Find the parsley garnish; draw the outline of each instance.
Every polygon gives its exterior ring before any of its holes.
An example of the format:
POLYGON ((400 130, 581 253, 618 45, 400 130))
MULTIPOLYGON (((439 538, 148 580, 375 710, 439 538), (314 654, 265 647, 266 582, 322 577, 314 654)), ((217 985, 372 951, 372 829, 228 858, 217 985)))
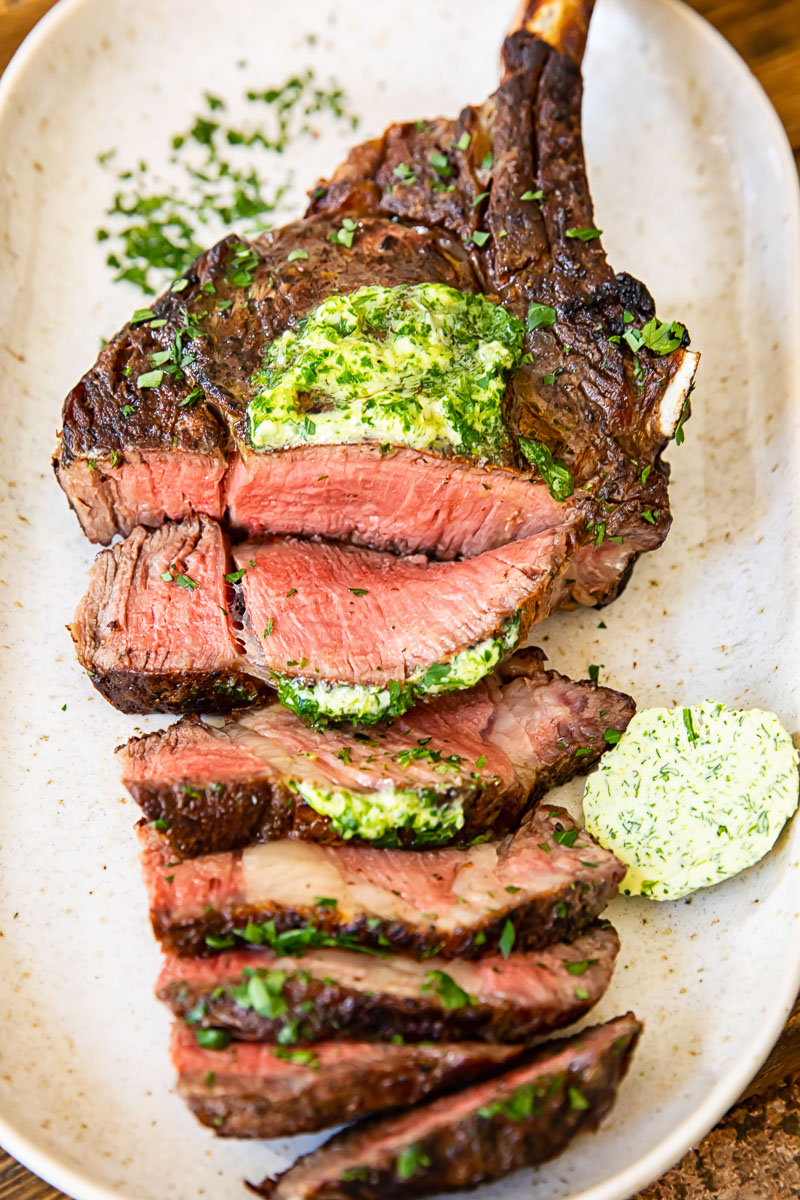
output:
POLYGON ((154 370, 139 375, 137 379, 137 385, 140 389, 153 388, 157 388, 162 383, 164 375, 164 370, 154 370))
POLYGON ((550 495, 556 500, 562 502, 574 493, 574 482, 571 474, 566 466, 554 459, 550 450, 543 443, 520 437, 519 446, 524 456, 535 465, 547 485, 550 495))
POLYGON ((596 958, 566 963, 566 969, 568 973, 574 976, 579 976, 583 974, 592 966, 596 964, 598 960, 596 958))
POLYGON ((446 178, 450 176, 452 172, 452 165, 444 154, 440 152, 433 152, 429 158, 429 162, 440 176, 446 178))
POLYGON ((246 572, 247 567, 244 567, 224 575, 224 579, 228 582, 232 584, 238 583, 243 577, 246 572))
POLYGON ((291 262, 301 260, 308 260, 309 256, 308 252, 303 249, 296 249, 287 254, 287 262, 291 262))
POLYGON ((588 675, 591 682, 598 685, 599 677, 599 673, 601 669, 604 669, 604 664, 593 664, 588 667, 588 675))
POLYGON ((395 1171, 397 1178, 403 1181, 410 1179, 423 1167, 430 1166, 430 1159, 422 1153, 419 1145, 415 1143, 404 1148, 397 1157, 395 1171))
POLYGON ((472 233, 472 239, 473 243, 480 247, 484 246, 491 236, 490 232, 486 231, 477 230, 472 233))
POLYGON ((393 170, 393 174, 401 184, 412 184, 416 182, 417 176, 409 164, 405 163, 399 163, 393 170))
POLYGON ((585 242, 598 237, 602 234, 602 230, 593 227, 579 228, 574 227, 566 230, 566 237, 576 239, 585 242))
POLYGON ((443 971, 435 970, 427 973, 421 987, 422 993, 435 992, 445 1009, 454 1010, 466 1006, 476 1005, 476 997, 470 995, 456 983, 450 975, 443 971))
POLYGON ((542 190, 533 191, 527 190, 519 198, 523 201, 538 201, 542 199, 544 194, 542 190))
POLYGON ((579 1090, 571 1085, 568 1089, 569 1104, 571 1109, 581 1111, 589 1108, 589 1103, 579 1090))
POLYGON ((604 733, 604 740, 611 745, 618 743, 622 735, 620 731, 612 728, 607 728, 604 733))
POLYGON ((355 221, 348 217, 344 217, 340 228, 331 232, 330 237, 330 241, 348 248, 352 247, 353 242, 357 226, 355 221))
POLYGON ((360 588, 348 588, 348 592, 349 591, 356 596, 363 596, 368 594, 368 589, 360 588))
POLYGON ((557 312, 553 307, 543 304, 537 302, 531 301, 528 307, 527 313, 526 326, 530 332, 538 328, 545 328, 553 325, 557 319, 557 312))
POLYGON ((290 1050, 283 1046, 279 1046, 275 1048, 274 1053, 277 1058, 299 1065, 303 1065, 315 1070, 319 1068, 319 1059, 315 1052, 309 1049, 296 1049, 290 1050))
POLYGON ((498 944, 498 948, 503 957, 507 958, 511 952, 515 943, 516 935, 515 927, 509 917, 506 921, 498 944))
POLYGON ((231 1031, 224 1029, 213 1028, 209 1029, 198 1029, 195 1034, 198 1046, 205 1049, 224 1050, 228 1046, 232 1038, 231 1031))

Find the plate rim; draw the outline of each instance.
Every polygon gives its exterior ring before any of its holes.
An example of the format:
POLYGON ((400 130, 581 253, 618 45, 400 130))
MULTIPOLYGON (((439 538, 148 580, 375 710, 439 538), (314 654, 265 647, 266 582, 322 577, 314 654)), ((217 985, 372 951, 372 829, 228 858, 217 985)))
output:
MULTIPOLYGON (((761 1023, 746 1056, 715 1083, 699 1106, 639 1160, 599 1184, 572 1194, 569 1200, 618 1200, 629 1197, 659 1178, 705 1136, 736 1101, 763 1064, 778 1039, 800 990, 800 956, 792 973, 785 973, 780 1006, 775 1011, 775 1019, 770 1024, 761 1023)), ((794 312, 800 320, 800 271, 790 266, 800 267, 800 197, 793 154, 786 131, 767 93, 742 56, 704 16, 683 0, 654 0, 677 21, 683 23, 695 38, 703 39, 733 75, 737 84, 749 94, 757 118, 770 133, 770 146, 777 155, 777 163, 788 198, 791 252, 786 257, 794 312)), ((64 1161, 13 1126, 11 1119, 0 1113, 0 1146, 16 1161, 51 1186, 78 1200, 111 1200, 120 1194, 64 1161)), ((7 118, 19 79, 35 58, 80 9, 102 4, 102 0, 57 0, 22 41, 0 78, 0 125, 7 118)), ((793 355, 793 393, 800 404, 800 355, 793 355)), ((800 846, 800 822, 792 818, 788 836, 800 846)), ((800 859, 787 867, 793 874, 800 875, 800 859)))

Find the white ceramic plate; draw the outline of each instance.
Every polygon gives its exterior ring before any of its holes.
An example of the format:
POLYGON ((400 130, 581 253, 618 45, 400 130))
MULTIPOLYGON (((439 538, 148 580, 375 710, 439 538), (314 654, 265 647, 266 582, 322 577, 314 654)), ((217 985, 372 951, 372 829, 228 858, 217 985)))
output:
MULTIPOLYGON (((95 155, 117 145, 122 162, 162 160, 168 135, 185 125, 206 88, 232 100, 247 86, 265 88, 307 64, 344 82, 367 136, 392 120, 455 112, 493 89, 498 46, 513 2, 406 0, 402 8, 359 0, 167 0, 62 0, 22 48, 0 88, 0 308, 3 434, 0 593, 3 624, 0 840, 0 1142, 35 1171, 79 1200, 111 1197, 240 1200, 242 1175, 258 1179, 312 1145, 314 1139, 255 1144, 218 1141, 197 1125, 173 1092, 167 1053, 168 1017, 151 996, 159 959, 148 926, 131 828, 137 813, 123 798, 110 753, 139 726, 100 699, 76 667, 64 627, 81 592, 92 550, 80 535, 47 466, 62 396, 95 356, 100 334, 109 335, 141 301, 130 285, 111 285, 95 235, 114 183, 95 155)), ((797 689, 800 454, 798 447, 798 215, 795 173, 779 121, 740 59, 686 7, 667 0, 600 0, 586 60, 585 142, 598 218, 613 262, 648 281, 663 315, 686 319, 704 359, 685 446, 671 449, 675 527, 663 550, 642 560, 627 592, 609 611, 558 616, 540 634, 555 666, 572 673, 603 662, 603 676, 647 704, 713 698, 776 709, 791 730, 800 726, 797 689)), ((534 1200, 622 1200, 662 1172, 709 1129, 755 1073, 782 1026, 800 982, 798 923, 800 824, 758 868, 687 903, 616 902, 611 914, 623 937, 622 961, 597 1018, 636 1008, 647 1029, 616 1109, 600 1134, 581 1139, 555 1163, 484 1190, 486 1200, 526 1195, 534 1200)), ((341 157, 346 139, 326 125, 318 141, 292 151, 298 182, 305 187, 341 157)))

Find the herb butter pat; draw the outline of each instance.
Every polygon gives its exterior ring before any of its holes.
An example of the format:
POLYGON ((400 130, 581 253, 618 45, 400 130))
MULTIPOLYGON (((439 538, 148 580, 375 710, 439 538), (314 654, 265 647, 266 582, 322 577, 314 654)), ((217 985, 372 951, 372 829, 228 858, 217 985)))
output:
POLYGON ((316 725, 323 725, 331 721, 353 720, 365 724, 374 724, 384 719, 401 715, 420 698, 471 687, 492 671, 520 639, 521 625, 520 616, 514 616, 501 633, 455 653, 451 659, 416 671, 403 682, 390 680, 384 685, 372 685, 307 681, 301 678, 276 675, 278 698, 285 706, 316 725))
POLYGON ((776 715, 758 710, 734 710, 708 701, 693 708, 653 708, 637 713, 614 749, 605 755, 597 771, 587 781, 583 803, 587 830, 629 868, 620 890, 627 895, 644 895, 656 900, 673 900, 728 878, 755 864, 767 853, 799 803, 798 753, 776 715))
POLYGON ((321 788, 309 781, 296 781, 297 791, 313 810, 330 818, 334 830, 346 840, 355 837, 377 842, 395 844, 398 829, 412 830, 417 844, 439 844, 449 841, 463 826, 465 818, 460 800, 448 800, 427 787, 419 790, 389 788, 357 793, 344 789, 332 791, 321 788))
POLYGON ((267 347, 263 367, 253 378, 255 394, 248 408, 250 441, 256 450, 274 450, 294 445, 375 442, 475 455, 487 462, 501 462, 510 444, 501 409, 508 375, 522 360, 524 326, 514 315, 480 295, 474 295, 437 283, 392 287, 369 286, 348 295, 331 296, 267 347))

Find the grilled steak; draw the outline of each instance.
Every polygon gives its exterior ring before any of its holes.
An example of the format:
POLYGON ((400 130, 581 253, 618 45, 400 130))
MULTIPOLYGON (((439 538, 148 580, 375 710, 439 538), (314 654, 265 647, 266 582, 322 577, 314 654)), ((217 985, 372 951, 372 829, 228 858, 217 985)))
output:
POLYGON ((535 16, 504 42, 504 81, 485 104, 464 109, 459 118, 393 125, 382 137, 356 148, 331 179, 316 187, 307 217, 247 243, 231 236, 198 258, 184 281, 153 304, 152 316, 119 331, 64 402, 62 436, 55 463, 58 478, 89 537, 97 541, 198 510, 251 534, 310 535, 444 558, 484 553, 556 526, 577 525, 571 569, 558 598, 596 604, 614 597, 638 553, 661 545, 670 524, 666 470, 659 457, 681 416, 697 361, 682 326, 659 326, 648 290, 628 275, 613 275, 595 232, 580 135, 582 37, 547 27, 541 41, 535 16), (366 425, 329 445, 314 441, 315 394, 304 431, 278 449, 254 449, 248 414, 266 347, 329 297, 365 288, 432 284, 497 298, 514 319, 526 322, 522 362, 509 379, 496 450, 412 446, 399 437, 386 441, 366 425), (159 386, 136 386, 166 354, 159 386))
POLYGON ((326 842, 369 839, 380 845, 468 844, 481 835, 500 836, 516 829, 526 808, 549 788, 590 767, 606 746, 605 732, 625 730, 633 712, 633 701, 620 693, 543 670, 541 653, 530 649, 513 656, 502 669, 467 691, 441 696, 384 726, 316 730, 277 703, 239 715, 220 728, 188 717, 164 731, 133 738, 117 751, 124 784, 150 821, 158 822, 174 856, 183 857, 242 848, 252 843, 287 837, 326 842))
POLYGON ((228 712, 232 708, 270 695, 270 688, 251 673, 241 653, 226 608, 227 598, 225 574, 230 568, 225 542, 217 524, 204 518, 193 518, 176 525, 170 523, 151 533, 139 526, 126 541, 99 555, 91 569, 89 587, 76 612, 71 631, 79 660, 100 692, 125 712, 184 711, 228 712))
POLYGON ((472 957, 498 949, 535 949, 578 935, 615 895, 625 867, 577 827, 564 810, 546 806, 532 814, 513 838, 461 848, 415 851, 338 846, 283 840, 179 862, 171 861, 169 848, 157 832, 140 822, 143 873, 149 894, 152 926, 165 949, 183 956, 204 955, 239 944, 266 945, 288 954, 314 946, 404 951, 423 958, 431 954, 472 957))
POLYGON ((320 1043, 308 1051, 235 1041, 223 1050, 200 1049, 193 1032, 177 1024, 172 1033, 171 1057, 178 1074, 178 1090, 199 1120, 220 1136, 268 1138, 311 1132, 372 1113, 418 1102, 451 1087, 468 1084, 502 1068, 519 1055, 520 1047, 479 1044, 405 1045, 352 1043, 320 1043))
POLYGON ((643 1026, 631 1014, 537 1049, 525 1062, 492 1079, 402 1113, 370 1120, 334 1136, 329 1142, 301 1158, 285 1172, 253 1189, 272 1200, 383 1200, 472 1187, 528 1165, 540 1164, 561 1153, 578 1132, 596 1128, 611 1108, 643 1026))
POLYGON ((100 692, 124 712, 229 711, 262 697, 272 685, 283 703, 315 722, 353 717, 369 723, 404 712, 419 699, 469 686, 486 674, 521 641, 529 625, 548 613, 553 583, 565 567, 569 535, 556 529, 458 563, 436 563, 336 545, 284 540, 235 548, 236 570, 228 570, 228 552, 220 526, 204 517, 193 517, 148 533, 141 525, 127 539, 98 555, 71 628, 79 660, 100 692))
POLYGON ((537 951, 487 954, 476 960, 449 961, 433 957, 422 962, 392 954, 378 960, 352 951, 315 949, 293 957, 262 949, 221 954, 211 958, 167 958, 157 985, 157 994, 176 1014, 196 1027, 229 1029, 239 1039, 282 1043, 357 1040, 522 1042, 576 1021, 600 999, 609 984, 619 944, 614 929, 594 927, 571 944, 560 943, 537 951))

